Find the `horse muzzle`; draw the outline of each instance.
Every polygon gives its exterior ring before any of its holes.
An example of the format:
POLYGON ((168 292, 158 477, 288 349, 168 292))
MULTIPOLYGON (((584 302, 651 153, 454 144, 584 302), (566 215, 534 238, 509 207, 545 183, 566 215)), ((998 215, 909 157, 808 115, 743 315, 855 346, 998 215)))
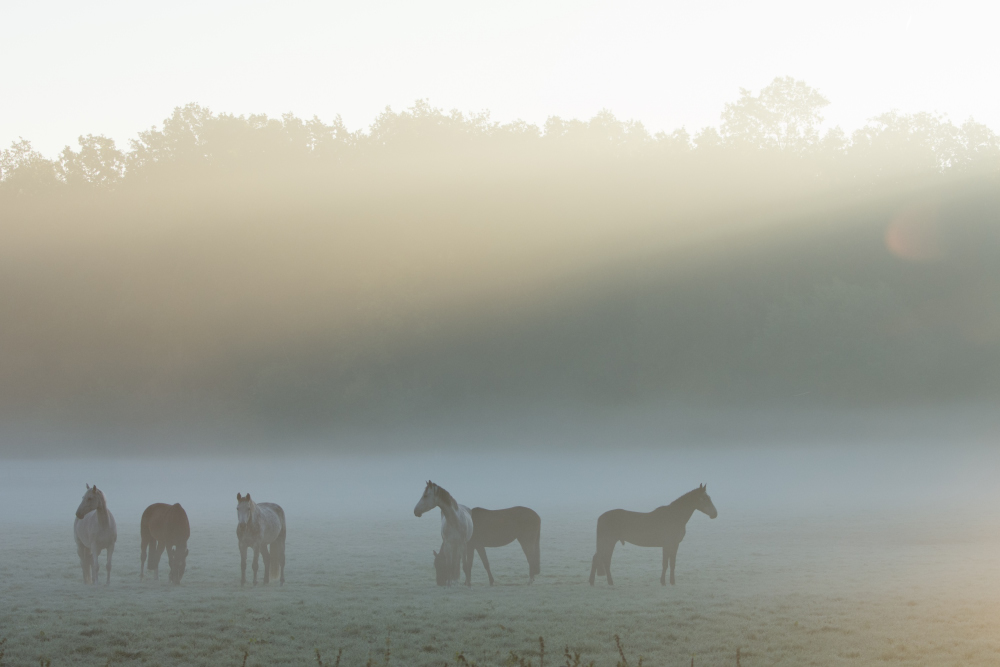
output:
POLYGON ((414 511, 414 515, 419 518, 420 517, 422 516, 422 512, 415 508, 414 511))

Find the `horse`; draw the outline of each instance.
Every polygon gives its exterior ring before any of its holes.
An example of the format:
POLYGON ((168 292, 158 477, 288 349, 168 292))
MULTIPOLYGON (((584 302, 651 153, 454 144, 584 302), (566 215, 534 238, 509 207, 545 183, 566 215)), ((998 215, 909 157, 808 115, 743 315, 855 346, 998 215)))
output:
POLYGON ((190 526, 186 513, 180 504, 155 503, 146 508, 142 515, 140 524, 141 546, 140 581, 142 581, 147 559, 147 548, 149 548, 149 562, 148 569, 155 573, 155 579, 158 580, 158 564, 165 549, 170 570, 169 581, 178 585, 184 573, 188 553, 187 542, 190 536, 190 526))
POLYGON ((102 550, 107 550, 106 565, 106 586, 110 585, 110 575, 112 564, 112 556, 117 536, 116 524, 112 513, 108 510, 105 496, 97 487, 87 484, 87 489, 77 510, 74 525, 74 533, 78 553, 83 571, 84 584, 97 584, 99 570, 98 557, 102 550))
POLYGON ((606 575, 608 584, 614 585, 609 565, 617 541, 648 547, 662 547, 663 552, 661 585, 665 585, 665 577, 668 564, 670 568, 670 585, 675 583, 674 575, 677 549, 686 532, 685 526, 696 509, 715 519, 717 511, 706 491, 706 487, 703 483, 697 488, 683 495, 668 505, 659 507, 651 512, 645 513, 617 509, 606 512, 597 519, 597 550, 592 560, 590 584, 594 585, 596 574, 606 575))
POLYGON ((251 498, 249 492, 245 497, 238 493, 237 498, 238 503, 237 508, 238 519, 237 534, 241 556, 241 586, 246 584, 247 548, 253 548, 253 585, 257 585, 258 565, 258 556, 262 555, 264 563, 263 583, 267 585, 276 572, 280 577, 280 584, 284 584, 286 525, 284 511, 279 505, 272 503, 255 503, 251 498))
POLYGON ((466 585, 471 586, 471 572, 474 559, 474 552, 478 552, 489 577, 490 586, 494 585, 494 581, 484 547, 498 547, 505 546, 517 539, 527 559, 529 566, 529 583, 533 582, 534 578, 540 571, 540 516, 530 508, 519 506, 498 510, 489 510, 477 507, 470 510, 474 528, 472 537, 466 544, 466 556, 464 560, 465 580, 466 585))
POLYGON ((473 535, 473 522, 469 508, 456 502, 446 490, 430 481, 428 481, 423 494, 414 509, 414 515, 418 517, 435 507, 439 507, 441 511, 441 528, 442 544, 440 553, 435 551, 434 554, 438 585, 447 585, 459 579, 462 559, 467 557, 466 545, 473 535))

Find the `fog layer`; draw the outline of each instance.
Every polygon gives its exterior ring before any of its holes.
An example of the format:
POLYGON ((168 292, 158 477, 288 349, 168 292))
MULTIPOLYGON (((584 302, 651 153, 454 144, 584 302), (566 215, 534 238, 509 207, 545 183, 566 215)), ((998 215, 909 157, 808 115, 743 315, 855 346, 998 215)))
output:
POLYGON ((400 114, 387 109, 364 134, 313 119, 230 116, 189 104, 121 150, 101 137, 81 137, 79 146, 49 161, 21 141, 2 153, 0 281, 0 438, 7 453, 54 453, 80 447, 139 453, 162 445, 219 448, 235 442, 263 451, 281 441, 312 449, 406 446, 431 441, 440 428, 498 442, 519 431, 527 442, 553 433, 566 440, 593 423, 622 423, 631 440, 734 440, 749 425, 760 437, 811 431, 777 427, 813 414, 848 429, 942 410, 964 439, 982 440, 995 431, 987 408, 1000 394, 1000 198, 998 137, 972 120, 959 126, 935 115, 886 113, 852 135, 819 131, 824 97, 800 81, 778 79, 756 97, 747 91, 723 111, 720 129, 651 135, 640 124, 603 113, 586 122, 550 118, 544 128, 440 111, 421 103, 400 114))

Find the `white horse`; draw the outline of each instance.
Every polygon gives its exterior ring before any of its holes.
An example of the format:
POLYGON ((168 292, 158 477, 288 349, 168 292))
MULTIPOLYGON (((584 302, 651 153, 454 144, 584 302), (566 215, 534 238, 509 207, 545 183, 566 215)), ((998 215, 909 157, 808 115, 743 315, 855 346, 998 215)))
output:
POLYGON ((87 490, 76 512, 76 519, 74 525, 74 534, 86 584, 97 583, 99 572, 98 556, 102 550, 107 550, 106 567, 107 576, 106 585, 110 585, 110 575, 112 564, 112 557, 117 537, 115 518, 108 509, 104 494, 95 486, 87 485, 87 490))
POLYGON ((473 522, 469 508, 456 502, 449 492, 428 480, 424 493, 413 510, 417 517, 437 506, 441 511, 441 532, 442 540, 441 553, 434 552, 438 584, 445 585, 459 580, 463 559, 468 557, 466 553, 466 544, 473 536, 473 522))
POLYGON ((286 525, 284 511, 279 505, 272 503, 256 503, 252 501, 249 492, 245 497, 237 493, 237 504, 238 523, 237 532, 241 557, 241 587, 246 581, 247 548, 253 548, 253 584, 257 585, 258 563, 258 555, 262 556, 264 563, 263 584, 269 583, 270 578, 276 575, 280 576, 280 584, 284 583, 286 525))

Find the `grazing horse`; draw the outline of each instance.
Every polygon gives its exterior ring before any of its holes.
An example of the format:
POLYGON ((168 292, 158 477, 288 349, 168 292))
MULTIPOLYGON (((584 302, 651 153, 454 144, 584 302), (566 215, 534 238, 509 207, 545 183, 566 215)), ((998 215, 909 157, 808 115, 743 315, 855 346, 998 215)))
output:
POLYGON ((527 559, 529 566, 529 584, 540 571, 540 516, 530 508, 519 506, 498 510, 489 510, 477 507, 470 511, 474 527, 472 538, 466 543, 466 556, 464 560, 465 584, 471 586, 471 573, 474 557, 474 552, 478 552, 489 577, 490 586, 494 585, 494 581, 484 547, 498 547, 505 546, 517 539, 527 559))
POLYGON ((167 553, 170 571, 169 576, 170 583, 179 584, 184 572, 188 553, 187 542, 190 536, 190 527, 186 513, 180 504, 155 503, 146 508, 142 515, 140 524, 141 542, 140 580, 142 580, 147 558, 147 546, 150 550, 148 569, 155 573, 155 579, 158 580, 158 564, 165 549, 167 553))
POLYGON ((98 558, 101 550, 107 550, 106 567, 107 576, 106 585, 110 585, 110 575, 112 564, 112 556, 117 536, 116 525, 113 515, 108 509, 104 494, 95 486, 87 485, 87 490, 76 512, 76 519, 74 523, 74 533, 79 557, 81 562, 85 584, 97 583, 99 569, 98 558))
POLYGON ((441 511, 441 528, 442 544, 440 553, 434 552, 438 585, 447 585, 459 579, 463 557, 467 556, 466 545, 473 535, 473 521, 468 507, 459 504, 446 490, 430 481, 428 481, 423 494, 413 510, 416 517, 438 506, 441 511))
POLYGON ((685 526, 695 510, 705 513, 712 519, 717 518, 717 512, 703 483, 697 488, 683 495, 667 506, 662 506, 648 513, 634 512, 620 509, 610 510, 599 517, 597 524, 597 550, 592 560, 592 569, 590 575, 590 585, 594 584, 596 574, 606 574, 608 584, 613 585, 610 567, 611 557, 617 541, 648 547, 662 547, 663 553, 661 584, 665 586, 665 577, 668 564, 670 568, 670 584, 675 584, 674 573, 677 549, 686 532, 685 526))
POLYGON ((285 517, 282 507, 273 503, 256 503, 252 501, 249 492, 245 497, 238 493, 237 497, 238 503, 237 508, 238 520, 237 533, 241 555, 241 587, 246 581, 247 548, 253 548, 253 584, 257 585, 258 563, 258 555, 263 556, 264 566, 263 584, 267 584, 275 574, 280 575, 280 584, 284 584, 286 525, 285 517))

